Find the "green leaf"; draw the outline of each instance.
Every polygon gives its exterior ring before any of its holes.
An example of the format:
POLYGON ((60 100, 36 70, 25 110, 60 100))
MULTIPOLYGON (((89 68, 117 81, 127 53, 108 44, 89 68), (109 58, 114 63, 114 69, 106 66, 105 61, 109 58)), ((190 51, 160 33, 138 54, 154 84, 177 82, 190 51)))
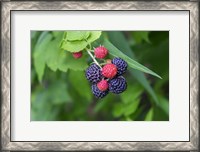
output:
POLYGON ((90 32, 88 31, 66 31, 67 35, 66 33, 66 38, 69 42, 70 41, 85 40, 86 39, 90 36, 90 32))
POLYGON ((63 53, 60 61, 59 62, 59 67, 58 67, 62 72, 62 69, 69 68, 67 69, 71 69, 75 71, 84 71, 88 66, 86 61, 86 57, 84 54, 81 58, 77 59, 74 59, 74 58, 71 53, 67 52, 68 51, 63 51, 63 53))
POLYGON ((86 48, 87 44, 88 45, 100 37, 101 33, 101 31, 95 31, 87 32, 89 31, 79 32, 80 31, 75 32, 75 35, 74 32, 75 31, 71 32, 70 31, 70 35, 68 32, 65 32, 63 40, 62 39, 60 47, 65 50, 71 52, 78 52, 86 48), (69 42, 68 33, 70 36, 70 40, 69 42), (88 33, 90 34, 88 37, 88 33), (74 41, 71 41, 72 40, 74 41))
POLYGON ((47 65, 51 70, 56 71, 58 68, 60 71, 67 72, 68 69, 71 69, 77 71, 81 71, 85 70, 88 66, 86 62, 86 60, 85 56, 79 59, 74 59, 71 53, 68 52, 63 50, 52 50, 50 48, 48 52, 52 51, 50 56, 50 54, 49 54, 46 61, 47 65))
POLYGON ((123 115, 125 116, 129 116, 130 115, 136 111, 139 105, 140 101, 141 100, 138 99, 134 100, 130 101, 132 102, 126 103, 118 103, 114 105, 114 109, 112 113, 114 117, 119 117, 123 115))
POLYGON ((49 45, 49 49, 47 50, 46 63, 49 68, 53 71, 55 72, 58 69, 64 72, 68 72, 67 71, 69 67, 70 66, 65 66, 65 63, 63 62, 66 58, 66 54, 65 51, 62 50, 58 50, 54 49, 53 45, 51 45, 53 44, 49 45))
POLYGON ((119 57, 125 60, 131 68, 136 69, 141 71, 152 75, 157 77, 161 79, 161 77, 157 74, 151 70, 144 66, 140 64, 126 55, 124 54, 110 42, 108 40, 104 40, 103 43, 103 45, 107 48, 108 48, 110 54, 116 57, 119 57))
POLYGON ((69 79, 72 86, 81 96, 86 98, 88 100, 86 101, 91 101, 93 95, 92 95, 90 86, 86 78, 85 79, 85 74, 82 70, 81 72, 79 71, 74 71, 70 70, 69 73, 69 79))
MULTIPOLYGON (((115 46, 121 50, 123 50, 126 55, 134 59, 134 54, 127 41, 122 33, 123 32, 118 32, 114 31, 116 32, 107 32, 108 34, 108 36, 110 40, 115 46)), ((154 101, 158 104, 159 102, 157 97, 149 82, 148 82, 146 78, 142 72, 134 69, 130 69, 131 76, 132 74, 138 82, 143 86, 152 97, 154 101)))
POLYGON ((134 101, 133 99, 132 102, 131 102, 124 107, 124 114, 125 116, 129 116, 130 115, 136 111, 140 102, 140 100, 138 99, 134 101))
POLYGON ((124 119, 127 121, 134 121, 128 116, 124 119))
POLYGON ((164 98, 166 97, 160 96, 159 95, 160 104, 159 105, 162 110, 168 115, 169 115, 169 103, 168 99, 164 98))
POLYGON ((52 70, 55 71, 59 70, 58 69, 64 72, 67 72, 68 69, 79 70, 83 71, 84 70, 87 68, 86 58, 83 54, 83 57, 79 59, 74 59, 71 53, 68 52, 60 49, 59 46, 60 41, 61 41, 63 36, 63 32, 56 32, 56 35, 54 32, 54 40, 53 38, 52 40, 53 36, 50 32, 43 32, 38 39, 38 40, 33 53, 33 59, 35 69, 38 76, 39 81, 41 81, 44 74, 45 64, 52 70))
POLYGON ((37 37, 42 33, 39 31, 31 31, 31 39, 39 38, 37 37))
MULTIPOLYGON (((49 31, 43 31, 40 35, 37 41, 37 44, 35 45, 38 45, 43 42, 47 35, 51 34, 50 33, 49 31)), ((33 32, 33 31, 32 30, 32 32, 33 32)))
POLYGON ((100 38, 101 34, 101 31, 92 31, 91 30, 90 35, 87 39, 87 42, 91 43, 99 38, 100 38))
POLYGON ((141 85, 145 87, 145 88, 152 97, 155 103, 158 104, 159 104, 159 101, 155 92, 150 85, 148 81, 144 76, 143 74, 138 72, 134 70, 132 70, 130 71, 132 75, 134 75, 136 79, 140 82, 141 85))
POLYGON ((108 100, 103 100, 101 101, 96 103, 96 106, 94 108, 94 112, 97 113, 98 112, 107 104, 108 100))
POLYGON ((114 110, 112 112, 113 116, 116 117, 121 117, 119 116, 123 115, 124 111, 123 104, 121 103, 116 104, 114 106, 114 110))
POLYGON ((148 112, 145 118, 145 121, 152 121, 153 119, 153 108, 151 108, 148 112))
POLYGON ((136 43, 140 43, 144 40, 149 43, 151 43, 148 36, 149 35, 149 31, 135 31, 133 32, 132 33, 133 37, 136 43))
POLYGON ((122 102, 126 104, 130 102, 134 102, 141 94, 143 92, 143 88, 141 88, 141 86, 133 84, 131 84, 127 87, 126 91, 121 94, 121 96, 122 102))
POLYGON ((72 99, 67 90, 67 85, 61 81, 54 81, 54 83, 50 85, 50 87, 46 90, 46 94, 47 93, 49 97, 49 101, 52 101, 53 104, 61 104, 67 102, 71 102, 72 99))
MULTIPOLYGON (((45 53, 44 59, 47 65, 51 70, 56 71, 58 68, 60 64, 59 65, 60 61, 61 59, 62 61, 62 56, 66 56, 64 55, 64 51, 61 51, 59 48, 59 43, 62 38, 63 32, 57 32, 56 34, 56 38, 51 41, 48 45, 45 53)), ((68 68, 67 67, 62 71, 66 72, 68 68)))
POLYGON ((67 51, 72 52, 78 52, 84 49, 89 44, 84 40, 80 40, 82 41, 71 41, 73 42, 69 41, 63 41, 62 44, 61 48, 67 51))
POLYGON ((85 70, 87 67, 86 59, 84 55, 81 59, 74 59, 71 53, 60 49, 59 47, 59 43, 61 40, 63 36, 63 32, 60 32, 55 39, 52 40, 48 45, 48 47, 46 51, 45 58, 46 63, 49 68, 54 71, 58 70, 58 69, 64 72, 67 72, 68 69, 79 70, 85 70))
POLYGON ((39 81, 41 81, 44 74, 45 64, 44 55, 45 57, 45 51, 48 45, 52 38, 52 35, 51 34, 47 32, 43 32, 40 36, 37 42, 33 53, 34 65, 38 78, 39 81))
POLYGON ((31 54, 35 49, 36 44, 38 41, 38 39, 40 35, 42 32, 38 31, 31 31, 31 54))
POLYGON ((114 94, 109 93, 107 96, 101 99, 100 99, 99 103, 98 100, 94 109, 94 111, 95 113, 104 111, 106 109, 110 109, 110 106, 108 105, 113 105, 111 106, 115 105, 110 101, 114 101, 115 102, 116 95, 114 94))
POLYGON ((140 120, 144 120, 142 119, 137 119, 141 116, 142 116, 145 110, 145 105, 140 105, 142 106, 138 107, 136 111, 132 114, 131 115, 131 119, 133 120, 137 120, 135 121, 140 120))
POLYGON ((60 36, 61 32, 63 36, 64 31, 51 31, 52 35, 56 38, 60 36))
POLYGON ((154 111, 153 120, 156 121, 169 121, 169 116, 170 115, 166 114, 166 112, 162 110, 164 109, 162 109, 158 106, 154 106, 154 111))
POLYGON ((63 81, 58 80, 54 80, 53 82, 48 84, 47 88, 39 88, 39 87, 31 93, 31 120, 37 120, 35 121, 46 120, 53 121, 58 120, 58 115, 60 112, 62 107, 69 103, 71 103, 72 99, 67 90, 67 86, 65 82, 64 84, 63 81))

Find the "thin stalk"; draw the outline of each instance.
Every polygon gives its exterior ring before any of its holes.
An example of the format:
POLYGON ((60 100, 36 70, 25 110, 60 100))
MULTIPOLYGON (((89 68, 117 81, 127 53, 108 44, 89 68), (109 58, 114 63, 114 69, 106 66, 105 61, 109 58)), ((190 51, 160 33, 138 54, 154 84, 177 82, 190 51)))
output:
POLYGON ((87 52, 96 64, 101 68, 102 68, 95 58, 89 50, 87 50, 87 52))
POLYGON ((106 64, 108 63, 100 63, 101 66, 106 64))

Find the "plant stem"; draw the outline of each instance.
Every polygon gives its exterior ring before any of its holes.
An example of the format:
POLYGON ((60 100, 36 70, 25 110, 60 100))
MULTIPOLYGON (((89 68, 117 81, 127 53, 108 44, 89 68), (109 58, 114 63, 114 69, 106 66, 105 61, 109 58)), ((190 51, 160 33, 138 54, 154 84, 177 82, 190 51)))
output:
POLYGON ((102 68, 95 58, 90 51, 91 50, 87 50, 87 52, 91 57, 96 64, 102 69, 102 68))
POLYGON ((99 65, 104 65, 108 63, 102 63, 99 65))

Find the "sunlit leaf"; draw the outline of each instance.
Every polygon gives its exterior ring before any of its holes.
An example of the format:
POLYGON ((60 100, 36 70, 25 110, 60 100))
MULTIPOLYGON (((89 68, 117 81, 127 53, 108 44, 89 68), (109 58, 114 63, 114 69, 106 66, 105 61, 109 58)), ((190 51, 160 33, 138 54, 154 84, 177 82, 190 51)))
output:
POLYGON ((89 44, 84 40, 79 40, 81 41, 64 41, 62 44, 61 48, 67 51, 72 52, 77 52, 81 51, 85 48, 87 48, 85 47, 89 44))
POLYGON ((100 37, 101 33, 101 31, 84 31, 78 32, 78 31, 76 32, 72 31, 70 32, 66 32, 64 33, 64 37, 62 41, 61 40, 61 44, 60 47, 65 50, 71 52, 78 52, 86 48, 87 45, 91 45, 89 44, 91 43, 100 37), (89 36, 88 34, 89 32, 89 36), (68 39, 70 38, 70 40, 68 39), (69 36, 70 34, 70 37, 69 36), (71 41, 72 40, 74 41, 71 41))
POLYGON ((36 44, 33 55, 34 62, 34 66, 37 74, 38 76, 38 80, 41 81, 44 74, 45 65, 45 61, 44 58, 46 49, 52 38, 52 35, 47 32, 43 32, 40 36, 36 44))
POLYGON ((152 121, 153 119, 153 108, 151 108, 148 112, 145 118, 145 121, 152 121))
POLYGON ((69 41, 74 41, 85 40, 86 39, 90 36, 90 32, 88 31, 64 31, 68 34, 66 34, 66 39, 69 41))
POLYGON ((91 43, 99 38, 100 38, 101 34, 101 31, 92 31, 91 30, 90 35, 87 39, 87 42, 91 43))

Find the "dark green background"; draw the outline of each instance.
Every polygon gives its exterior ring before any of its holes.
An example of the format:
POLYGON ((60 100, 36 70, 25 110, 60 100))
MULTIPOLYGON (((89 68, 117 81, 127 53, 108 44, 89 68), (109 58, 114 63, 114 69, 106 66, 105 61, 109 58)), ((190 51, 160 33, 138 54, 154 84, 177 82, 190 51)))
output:
MULTIPOLYGON (((33 54, 32 56, 31 77, 31 120, 34 121, 125 121, 169 121, 169 31, 147 31, 119 32, 115 32, 103 32, 111 43, 125 54, 152 70, 161 76, 162 79, 129 68, 124 77, 127 79, 128 87, 124 93, 117 95, 110 93, 105 98, 98 100, 94 97, 91 91, 90 85, 86 79, 84 71, 79 71, 69 70, 66 72, 62 72, 58 70, 55 72, 50 69, 46 66, 44 76, 41 83, 39 82, 36 73, 33 63, 33 54)), ((41 31, 33 31, 31 34, 31 43, 32 55, 35 50, 38 41, 41 41, 40 44, 44 43, 44 48, 48 45, 43 42, 41 37, 43 32, 41 31)), ((47 31, 51 34, 56 36, 53 31, 47 31)), ((91 61, 88 57, 88 66, 91 61)), ((114 57, 108 56, 109 59, 114 57)))

